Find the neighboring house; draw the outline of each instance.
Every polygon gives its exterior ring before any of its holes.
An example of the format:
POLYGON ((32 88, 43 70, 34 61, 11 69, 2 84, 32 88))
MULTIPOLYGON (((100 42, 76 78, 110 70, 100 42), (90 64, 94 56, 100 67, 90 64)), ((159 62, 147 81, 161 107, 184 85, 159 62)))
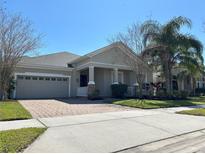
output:
POLYGON ((96 89, 100 90, 100 96, 105 97, 111 97, 111 90, 110 86, 114 83, 116 84, 121 83, 127 84, 131 90, 130 95, 133 95, 132 88, 136 83, 136 74, 134 73, 129 65, 127 65, 124 59, 126 57, 131 57, 138 61, 142 63, 142 65, 146 65, 144 72, 145 74, 145 83, 151 83, 153 77, 152 70, 142 61, 138 57, 134 52, 122 43, 114 43, 110 45, 87 54, 83 56, 76 55, 68 52, 63 52, 41 56, 35 57, 24 57, 21 62, 17 66, 14 75, 16 85, 14 86, 16 87, 13 93, 13 97, 17 99, 44 98, 58 98, 71 97, 82 96, 86 97, 89 91, 96 89))
POLYGON ((205 76, 201 76, 196 82, 196 88, 204 88, 205 90, 205 76))
MULTIPOLYGON (((192 78, 190 77, 192 76, 187 76, 179 77, 179 73, 185 70, 185 68, 180 67, 176 67, 172 69, 172 89, 176 91, 186 91, 190 93, 193 92, 194 88, 193 90, 194 86, 196 88, 204 88, 205 90, 205 76, 203 75, 202 75, 198 78, 196 80, 196 84, 197 85, 193 86, 194 83, 192 78)), ((160 72, 156 73, 153 73, 153 82, 164 82, 164 81, 160 73, 160 72)))

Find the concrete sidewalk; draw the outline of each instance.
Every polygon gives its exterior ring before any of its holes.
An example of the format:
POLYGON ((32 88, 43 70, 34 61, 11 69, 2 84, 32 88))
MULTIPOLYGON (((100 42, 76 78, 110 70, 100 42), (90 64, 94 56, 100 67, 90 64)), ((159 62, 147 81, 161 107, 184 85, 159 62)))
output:
POLYGON ((30 119, 28 120, 22 120, 10 121, 6 121, 0 122, 0 131, 15 129, 25 128, 36 127, 40 127, 38 128, 43 127, 45 127, 42 123, 35 119, 30 119))
POLYGON ((83 115, 71 116, 63 116, 47 118, 33 119, 24 120, 8 121, 0 121, 0 131, 5 130, 34 127, 53 127, 58 126, 69 125, 87 123, 98 121, 109 120, 113 120, 119 118, 119 116, 126 118, 130 117, 139 116, 151 115, 156 114, 160 114, 160 112, 165 113, 174 113, 178 111, 195 109, 196 108, 205 108, 205 105, 196 105, 198 106, 182 107, 165 108, 155 109, 144 110, 142 109, 138 109, 127 111, 120 111, 101 113, 87 114, 83 115), (120 112, 124 114, 119 114, 120 112))
POLYGON ((200 108, 205 108, 205 105, 196 105, 194 106, 177 107, 165 108, 153 109, 151 110, 155 111, 159 111, 169 113, 174 113, 180 111, 186 110, 190 110, 200 108))
POLYGON ((205 129, 205 118, 203 117, 192 116, 175 114, 169 112, 165 112, 154 110, 136 110, 134 111, 129 111, 106 113, 85 115, 81 116, 75 116, 52 118, 46 118, 38 119, 44 124, 49 127, 47 131, 30 146, 24 152, 80 152, 114 152, 128 148, 132 147, 175 136, 203 129, 205 129))

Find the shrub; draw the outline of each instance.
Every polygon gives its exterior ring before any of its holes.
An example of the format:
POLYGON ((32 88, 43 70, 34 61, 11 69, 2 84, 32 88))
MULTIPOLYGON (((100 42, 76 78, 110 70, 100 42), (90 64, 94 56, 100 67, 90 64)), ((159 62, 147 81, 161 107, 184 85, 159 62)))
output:
POLYGON ((11 99, 12 98, 12 94, 15 88, 15 85, 16 83, 13 76, 12 79, 11 79, 9 84, 9 88, 7 92, 8 94, 8 98, 11 99))
POLYGON ((180 98, 180 92, 175 90, 174 92, 173 90, 172 97, 175 98, 180 98))
POLYGON ((189 96, 189 92, 187 91, 174 91, 173 94, 173 98, 176 99, 185 99, 189 96))
POLYGON ((88 96, 88 99, 93 100, 97 100, 102 99, 100 96, 100 92, 97 88, 92 94, 88 96))
POLYGON ((187 91, 180 91, 180 97, 181 99, 185 99, 189 96, 189 92, 187 91))
POLYGON ((199 95, 205 95, 205 88, 196 88, 195 91, 196 94, 199 95))
POLYGON ((161 88, 156 92, 156 96, 159 98, 167 98, 168 94, 167 96, 166 89, 162 88, 161 88))
POLYGON ((112 96, 116 98, 124 98, 125 96, 126 91, 127 93, 128 86, 125 84, 112 84, 111 86, 112 96))

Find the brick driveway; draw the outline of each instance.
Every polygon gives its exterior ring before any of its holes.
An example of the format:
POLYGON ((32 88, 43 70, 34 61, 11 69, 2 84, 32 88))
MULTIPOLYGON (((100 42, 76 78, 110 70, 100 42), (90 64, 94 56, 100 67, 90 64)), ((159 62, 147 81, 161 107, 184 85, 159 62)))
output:
POLYGON ((113 104, 109 104, 98 101, 89 101, 85 99, 78 99, 58 100, 51 99, 47 100, 19 100, 20 103, 30 112, 33 117, 33 118, 52 117, 62 116, 69 115, 79 115, 84 114, 97 113, 110 112, 127 110, 131 110, 130 108, 119 106, 113 104))

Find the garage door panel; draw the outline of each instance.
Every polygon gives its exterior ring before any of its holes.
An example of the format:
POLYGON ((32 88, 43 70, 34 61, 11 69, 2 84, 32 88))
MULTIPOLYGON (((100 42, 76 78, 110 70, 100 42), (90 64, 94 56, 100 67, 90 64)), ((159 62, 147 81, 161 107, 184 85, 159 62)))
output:
POLYGON ((56 79, 55 81, 49 80, 45 80, 45 77, 44 80, 39 80, 39 77, 37 80, 33 80, 32 77, 30 80, 26 80, 24 76, 24 79, 17 79, 16 97, 19 99, 22 98, 28 99, 31 98, 64 98, 69 96, 69 81, 70 80, 66 79, 68 81, 62 81, 64 80, 58 81, 56 77, 56 79))

